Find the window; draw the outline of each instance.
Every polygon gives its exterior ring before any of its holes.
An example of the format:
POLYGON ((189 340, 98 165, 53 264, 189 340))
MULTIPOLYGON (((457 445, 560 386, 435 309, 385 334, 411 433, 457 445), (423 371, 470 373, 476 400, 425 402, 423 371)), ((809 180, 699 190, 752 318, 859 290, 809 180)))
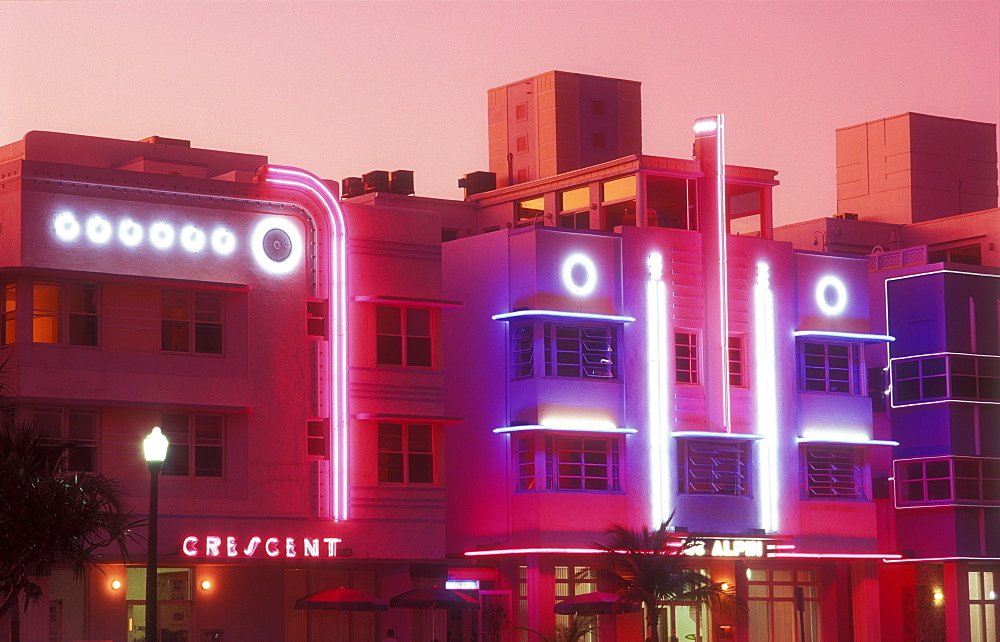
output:
POLYGON ((161 419, 161 430, 170 442, 166 459, 163 464, 162 474, 168 476, 223 477, 224 449, 224 419, 222 415, 209 414, 163 413, 161 419))
POLYGON ((625 225, 632 226, 636 225, 636 175, 631 175, 606 181, 601 184, 602 198, 603 229, 610 232, 614 231, 616 227, 625 225))
POLYGON ((982 265, 982 250, 979 244, 932 250, 928 252, 927 259, 927 264, 942 262, 948 262, 975 265, 982 265))
POLYGON ((0 341, 0 345, 6 345, 14 343, 16 339, 16 285, 11 282, 2 284, 3 308, 3 314, 0 341))
POLYGON ((859 344, 804 342, 799 342, 799 382, 800 390, 808 392, 820 392, 850 394, 856 395, 861 393, 861 357, 859 344))
POLYGON ((675 332, 675 370, 677 383, 699 384, 698 370, 698 348, 697 337, 696 333, 675 332))
POLYGON ((526 136, 520 136, 522 137, 517 137, 516 142, 516 152, 526 152, 528 147, 527 138, 526 136))
POLYGON ((769 568, 747 568, 747 584, 750 629, 749 642, 770 642, 774 640, 799 640, 799 627, 805 627, 805 640, 820 640, 820 595, 817 571, 812 570, 769 568), (804 613, 796 613, 795 588, 802 588, 804 613))
POLYGON ((545 376, 580 378, 607 379, 618 379, 618 327, 606 325, 594 326, 581 326, 544 323, 545 343, 545 376))
POLYGON ((596 116, 605 116, 605 102, 602 100, 593 100, 592 103, 592 114, 596 116))
POLYGON ((596 132, 592 134, 592 147, 596 149, 602 149, 606 148, 606 136, 604 133, 596 132))
MULTIPOLYGON (((555 599, 557 603, 574 596, 586 594, 597 590, 597 583, 589 577, 589 567, 555 565, 555 599)), ((555 621, 556 626, 567 627, 571 625, 572 615, 556 615, 555 621)), ((576 639, 580 642, 593 642, 597 640, 596 632, 592 631, 584 636, 576 639)))
POLYGON ((847 447, 810 446, 805 449, 804 460, 804 495, 809 498, 830 499, 864 499, 863 457, 860 449, 847 447))
MULTIPOLYGON (((98 288, 96 284, 77 283, 43 282, 33 282, 33 341, 37 343, 46 343, 96 347, 98 343, 98 288)), ((10 309, 10 320, 13 325, 13 309, 10 309)), ((5 308, 5 326, 8 317, 5 308)))
POLYGON ((892 393, 894 402, 899 405, 946 399, 958 399, 988 401, 1000 401, 1000 358, 992 356, 944 354, 904 360, 893 360, 892 368, 893 384, 892 393))
POLYGON ((544 198, 540 196, 535 198, 519 201, 515 203, 516 213, 516 218, 517 222, 528 221, 542 220, 544 216, 544 198))
POLYGON ((621 468, 620 439, 613 437, 563 437, 559 436, 535 437, 517 437, 514 441, 517 480, 515 488, 519 491, 533 491, 540 490, 582 492, 621 492, 621 468), (539 451, 539 440, 544 440, 544 451, 539 451), (544 478, 540 475, 544 469, 544 478))
POLYGON ((534 328, 533 324, 526 323, 511 325, 512 341, 512 365, 513 379, 532 377, 534 373, 533 364, 533 346, 534 328))
POLYGON ((590 221, 590 190, 588 186, 563 191, 558 193, 558 206, 559 212, 558 223, 560 227, 570 229, 589 229, 590 221))
POLYGON ((546 437, 546 449, 547 485, 550 490, 577 491, 620 492, 620 465, 619 440, 615 438, 569 437, 546 437))
POLYGON ((972 457, 943 457, 923 460, 899 460, 894 463, 897 494, 899 504, 967 503, 984 504, 1000 504, 1000 459, 972 457))
POLYGON ((435 482, 433 436, 433 426, 426 424, 378 423, 378 483, 417 485, 429 485, 435 482))
POLYGON ((161 297, 161 350, 168 352, 179 352, 222 355, 223 351, 223 295, 219 293, 163 290, 161 297))
POLYGON ((99 416, 97 410, 52 408, 32 408, 31 421, 40 434, 54 449, 54 454, 61 459, 66 470, 77 472, 98 472, 98 442, 99 416))
POLYGON ((515 119, 519 121, 527 119, 527 103, 520 103, 515 106, 515 119))
POLYGON ((517 473, 517 480, 516 489, 519 491, 528 491, 536 489, 536 471, 535 460, 536 454, 535 441, 535 437, 520 437, 515 440, 517 473))
POLYGON ((979 642, 996 642, 997 638, 996 616, 996 606, 997 592, 996 575, 994 571, 978 570, 970 570, 968 574, 971 633, 970 639, 979 642))
POLYGON ((328 455, 327 443, 328 425, 327 420, 307 420, 307 452, 310 457, 327 459, 328 455))
POLYGON ((731 336, 728 340, 728 355, 729 385, 737 387, 744 387, 746 383, 744 371, 744 341, 742 337, 731 336))
POLYGON ((749 495, 748 465, 748 444, 742 441, 730 440, 680 440, 678 456, 679 492, 693 494, 714 494, 744 496, 749 495))
POLYGON ((378 365, 400 366, 406 368, 432 368, 431 310, 427 308, 376 306, 376 356, 378 365))

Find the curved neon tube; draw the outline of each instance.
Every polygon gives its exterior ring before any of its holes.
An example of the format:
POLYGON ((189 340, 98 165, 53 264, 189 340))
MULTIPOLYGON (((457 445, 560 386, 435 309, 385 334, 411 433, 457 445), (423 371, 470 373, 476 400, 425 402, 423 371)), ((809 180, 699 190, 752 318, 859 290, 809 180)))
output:
POLYGON ((577 312, 553 310, 531 309, 527 310, 519 310, 507 313, 496 314, 491 317, 494 320, 507 320, 522 317, 560 317, 580 319, 587 319, 620 322, 632 322, 636 320, 635 317, 620 315, 612 315, 592 313, 577 312))
POLYGON ((347 330, 346 275, 346 222, 338 201, 323 181, 314 175, 298 168, 266 165, 262 175, 265 183, 277 187, 284 187, 307 193, 321 206, 320 212, 305 211, 322 225, 317 227, 316 275, 317 287, 328 294, 329 343, 331 348, 328 352, 328 388, 319 392, 330 405, 330 422, 332 450, 331 459, 332 513, 335 520, 346 520, 349 515, 349 447, 347 413, 347 330))

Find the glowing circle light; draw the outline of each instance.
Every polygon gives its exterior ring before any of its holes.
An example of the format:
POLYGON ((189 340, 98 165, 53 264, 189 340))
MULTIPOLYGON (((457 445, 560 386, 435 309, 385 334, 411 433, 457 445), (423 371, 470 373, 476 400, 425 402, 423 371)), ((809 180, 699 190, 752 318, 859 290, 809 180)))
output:
POLYGON ((74 241, 79 235, 82 227, 71 212, 61 212, 54 217, 53 222, 54 231, 58 238, 64 241, 74 241))
POLYGON ((816 304, 823 313, 828 316, 836 316, 842 313, 846 308, 848 299, 846 287, 842 280, 834 276, 827 275, 821 278, 817 283, 815 293, 816 304), (833 298, 832 303, 827 294, 828 289, 833 291, 833 298))
POLYGON ((125 245, 129 247, 135 247, 139 245, 143 238, 143 228, 137 223, 131 219, 126 218, 119 223, 118 232, 119 240, 125 245))
POLYGON ((196 253, 203 249, 206 244, 206 236, 203 231, 189 224, 182 228, 180 236, 180 241, 185 250, 191 253, 196 253))
POLYGON ((113 231, 111 223, 105 218, 99 215, 93 215, 87 220, 86 227, 86 235, 91 242, 98 244, 103 244, 110 240, 113 231))
POLYGON ((573 294, 579 296, 587 296, 593 292, 596 287, 597 279, 597 272, 596 267, 592 260, 585 255, 579 253, 568 256, 562 265, 562 278, 564 286, 573 294), (577 267, 581 268, 584 274, 582 282, 578 283, 574 276, 574 272, 577 267))
POLYGON ((254 229, 251 239, 251 250, 255 259, 260 267, 272 274, 288 274, 297 268, 303 256, 303 246, 302 235, 294 221, 288 218, 273 216, 260 220, 254 229), (283 243, 287 237, 288 247, 276 248, 265 247, 265 243, 283 243), (276 230, 284 234, 272 234, 276 230))
POLYGON ((173 227, 167 223, 161 221, 153 224, 150 229, 149 235, 149 239, 153 246, 159 249, 164 250, 170 248, 174 242, 175 234, 173 227))
POLYGON ((211 238, 211 244, 213 249, 217 254, 225 256, 230 254, 235 250, 236 244, 236 237, 232 232, 225 228, 221 227, 217 227, 212 233, 211 238))

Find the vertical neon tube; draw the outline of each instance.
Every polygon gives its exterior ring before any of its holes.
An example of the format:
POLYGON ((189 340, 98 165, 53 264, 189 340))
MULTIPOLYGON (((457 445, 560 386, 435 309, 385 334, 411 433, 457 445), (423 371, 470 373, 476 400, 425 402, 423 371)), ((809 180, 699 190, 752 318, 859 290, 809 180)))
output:
POLYGON ((672 506, 671 468, 670 463, 671 446, 668 410, 670 405, 668 366, 670 358, 668 335, 666 293, 663 277, 663 259, 661 254, 653 252, 647 257, 648 277, 646 288, 646 301, 648 392, 648 425, 651 522, 655 528, 670 517, 672 506))
POLYGON ((718 114, 716 135, 717 141, 717 172, 716 183, 719 224, 718 248, 720 264, 720 286, 721 356, 723 419, 725 431, 731 433, 731 405, 729 379, 728 340, 728 276, 726 206, 725 175, 724 114, 718 114))
POLYGON ((319 247, 313 255, 317 277, 317 287, 325 288, 328 300, 329 340, 328 362, 329 386, 320 391, 329 402, 331 441, 331 492, 332 514, 337 521, 348 519, 349 510, 349 446, 347 416, 347 377, 348 371, 347 350, 346 257, 346 222, 337 200, 321 180, 308 172, 294 168, 268 165, 264 173, 266 183, 302 190, 310 194, 323 208, 324 220, 317 230, 319 247))
POLYGON ((757 475, 760 501, 760 521, 766 532, 773 533, 778 532, 779 518, 778 440, 775 347, 774 297, 770 282, 770 266, 762 261, 758 265, 754 297, 755 370, 757 375, 757 430, 764 438, 760 444, 760 464, 757 475))

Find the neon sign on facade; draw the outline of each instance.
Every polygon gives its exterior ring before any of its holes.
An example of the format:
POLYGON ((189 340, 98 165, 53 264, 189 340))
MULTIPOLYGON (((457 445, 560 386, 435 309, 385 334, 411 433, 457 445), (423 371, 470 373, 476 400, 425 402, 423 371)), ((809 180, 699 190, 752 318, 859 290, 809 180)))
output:
POLYGON ((245 542, 234 536, 209 536, 203 537, 189 536, 184 539, 181 548, 184 555, 188 557, 215 557, 238 558, 265 557, 278 558, 314 557, 335 558, 337 553, 337 544, 343 540, 331 537, 319 538, 270 537, 252 536, 245 542))

